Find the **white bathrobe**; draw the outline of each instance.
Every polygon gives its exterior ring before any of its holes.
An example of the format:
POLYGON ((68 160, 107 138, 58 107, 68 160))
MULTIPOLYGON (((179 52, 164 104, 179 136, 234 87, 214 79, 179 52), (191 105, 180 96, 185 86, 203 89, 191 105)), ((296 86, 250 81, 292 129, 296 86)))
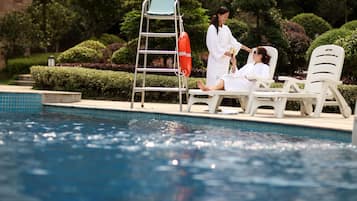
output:
POLYGON ((227 91, 243 91, 250 90, 254 85, 255 81, 251 80, 249 80, 245 77, 258 77, 264 79, 268 79, 270 74, 269 66, 263 63, 249 63, 242 67, 242 68, 231 74, 227 74, 221 77, 224 81, 224 89, 227 91))
POLYGON ((233 47, 237 52, 241 49, 241 44, 234 38, 228 26, 224 25, 221 27, 219 27, 218 35, 215 25, 210 25, 208 29, 206 40, 206 44, 209 51, 208 63, 207 66, 206 85, 211 86, 215 85, 216 83, 223 75, 228 73, 229 66, 230 62, 230 57, 224 55, 225 52, 230 51, 233 47))

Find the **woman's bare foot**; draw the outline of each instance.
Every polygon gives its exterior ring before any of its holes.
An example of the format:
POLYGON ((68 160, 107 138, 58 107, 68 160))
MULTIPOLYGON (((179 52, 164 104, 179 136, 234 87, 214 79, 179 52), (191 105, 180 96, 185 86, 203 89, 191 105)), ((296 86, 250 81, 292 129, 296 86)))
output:
POLYGON ((210 89, 208 87, 203 84, 201 80, 200 80, 198 81, 197 82, 197 86, 203 91, 209 91, 210 89))

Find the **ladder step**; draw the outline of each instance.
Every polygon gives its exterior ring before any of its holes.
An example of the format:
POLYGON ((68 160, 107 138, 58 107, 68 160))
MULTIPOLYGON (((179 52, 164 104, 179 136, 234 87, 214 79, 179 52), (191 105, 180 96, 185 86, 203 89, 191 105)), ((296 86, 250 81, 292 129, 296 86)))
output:
POLYGON ((139 53, 142 54, 156 54, 160 55, 158 54, 165 55, 174 55, 178 53, 175 51, 159 50, 139 50, 139 53))
POLYGON ((151 37, 164 38, 176 37, 176 33, 159 33, 147 32, 143 32, 142 31, 141 36, 147 37, 151 37))
MULTIPOLYGON (((179 92, 180 90, 179 88, 175 88, 161 87, 135 87, 134 90, 136 92, 150 91, 155 92, 179 92)), ((185 92, 188 90, 185 88, 181 88, 181 92, 185 92)))
POLYGON ((175 73, 179 72, 177 68, 137 68, 137 71, 140 72, 158 72, 171 73, 175 73))

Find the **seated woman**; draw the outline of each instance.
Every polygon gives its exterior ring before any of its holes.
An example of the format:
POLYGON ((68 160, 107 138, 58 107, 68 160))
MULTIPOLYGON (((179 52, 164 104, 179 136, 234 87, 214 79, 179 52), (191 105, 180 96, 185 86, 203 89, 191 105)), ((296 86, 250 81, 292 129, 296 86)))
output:
POLYGON ((233 67, 232 71, 233 73, 225 75, 218 81, 216 85, 212 86, 207 86, 202 83, 202 81, 198 81, 198 86, 201 90, 205 91, 214 90, 239 91, 246 90, 250 90, 250 88, 254 86, 254 83, 258 78, 263 79, 268 79, 270 74, 269 65, 270 57, 267 53, 266 49, 262 47, 258 47, 253 53, 253 57, 254 63, 249 63, 247 64, 237 71, 236 68, 236 59, 232 57, 232 63, 233 67))

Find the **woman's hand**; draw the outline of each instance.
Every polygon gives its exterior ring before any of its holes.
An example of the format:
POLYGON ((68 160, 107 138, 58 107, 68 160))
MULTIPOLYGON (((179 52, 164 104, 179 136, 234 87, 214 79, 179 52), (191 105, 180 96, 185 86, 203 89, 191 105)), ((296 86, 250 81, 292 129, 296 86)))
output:
POLYGON ((231 72, 234 73, 236 72, 237 66, 237 62, 236 57, 232 57, 230 61, 231 63, 231 72))
POLYGON ((224 53, 224 55, 231 58, 233 56, 232 53, 231 53, 228 51, 224 53))

